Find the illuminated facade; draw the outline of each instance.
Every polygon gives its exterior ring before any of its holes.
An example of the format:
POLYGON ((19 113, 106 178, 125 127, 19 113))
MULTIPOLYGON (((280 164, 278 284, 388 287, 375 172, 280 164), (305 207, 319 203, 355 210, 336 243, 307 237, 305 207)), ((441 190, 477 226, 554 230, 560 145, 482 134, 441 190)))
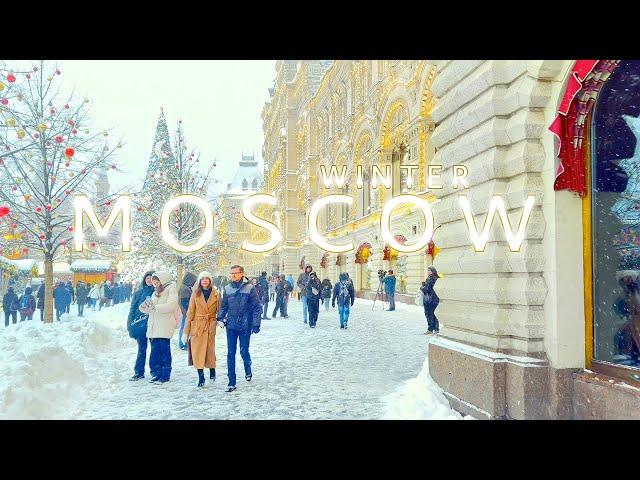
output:
MULTIPOLYGON (((436 288, 442 301, 437 312, 442 334, 429 342, 429 371, 455 408, 481 418, 637 418, 640 411, 640 390, 627 387, 640 384, 632 334, 628 335, 627 355, 617 347, 620 328, 636 318, 620 306, 620 321, 605 331, 594 314, 603 310, 593 294, 594 257, 591 230, 591 203, 569 192, 555 190, 557 140, 548 130, 566 88, 573 61, 487 60, 379 61, 278 61, 271 101, 263 108, 265 191, 278 197, 279 223, 284 239, 280 246, 249 268, 255 273, 262 270, 297 275, 300 262, 311 263, 321 276, 335 281, 341 271, 349 272, 359 296, 370 298, 378 285, 376 270, 393 268, 398 276, 399 301, 412 302, 432 258, 423 251, 402 255, 387 248, 380 234, 380 213, 384 200, 404 192, 426 197, 426 166, 442 165, 442 188, 431 192, 440 201, 433 206, 436 223, 435 244, 441 251, 432 262, 443 275, 436 288), (456 196, 465 193, 480 225, 493 194, 503 195, 512 223, 517 223, 528 195, 535 195, 536 200, 521 251, 512 253, 496 221, 484 253, 474 253, 456 196), (306 221, 312 201, 329 193, 344 193, 355 197, 354 207, 330 206, 319 218, 319 228, 336 245, 351 240, 357 249, 340 255, 320 250, 309 239, 306 221), (327 190, 319 183, 321 165, 347 165, 348 174, 344 189, 327 190), (391 165, 394 175, 392 189, 371 189, 370 165, 391 165), (453 165, 463 164, 469 168, 469 188, 462 191, 451 186, 453 165), (419 165, 417 185, 410 189, 399 167, 403 164, 419 165), (356 190, 355 173, 358 165, 364 166, 364 188, 356 190), (584 368, 599 369, 596 376, 584 368)), ((409 244, 420 235, 424 222, 422 215, 408 208, 397 210, 392 222, 393 233, 409 244)), ((636 275, 638 271, 610 268, 613 278, 636 275)), ((634 239, 632 224, 624 238, 603 240, 603 245, 634 239)), ((638 116, 630 105, 628 111, 610 114, 638 116)), ((589 130, 583 135, 586 143, 591 142, 589 130)), ((263 218, 275 215, 263 209, 263 218)), ((615 283, 606 292, 617 292, 615 283)))

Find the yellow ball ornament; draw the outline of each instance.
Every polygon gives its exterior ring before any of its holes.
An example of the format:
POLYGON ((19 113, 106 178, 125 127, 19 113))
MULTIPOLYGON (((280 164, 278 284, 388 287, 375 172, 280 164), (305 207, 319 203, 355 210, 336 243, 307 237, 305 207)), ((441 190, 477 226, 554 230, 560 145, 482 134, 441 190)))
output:
POLYGON ((1 82, 0 83, 0 91, 3 91, 5 88, 5 84, 1 82))
POLYGON ((17 135, 19 139, 23 139, 24 138, 26 133, 25 132, 24 130, 19 130, 17 133, 17 135))
POLYGON ((42 123, 37 126, 37 130, 42 133, 46 131, 47 130, 47 126, 43 123, 42 123))
POLYGON ((15 127, 16 125, 16 120, 12 118, 8 118, 6 122, 7 126, 11 127, 15 127))

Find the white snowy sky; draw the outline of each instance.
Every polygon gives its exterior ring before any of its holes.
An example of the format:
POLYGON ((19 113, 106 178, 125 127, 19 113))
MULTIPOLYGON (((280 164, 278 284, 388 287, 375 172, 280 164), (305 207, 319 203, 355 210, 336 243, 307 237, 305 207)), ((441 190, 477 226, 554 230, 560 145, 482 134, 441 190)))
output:
POLYGON ((217 192, 232 180, 242 153, 254 153, 260 162, 263 138, 260 114, 265 102, 269 100, 268 88, 272 86, 275 75, 275 61, 142 61, 68 60, 59 62, 63 90, 74 89, 79 98, 86 96, 90 99, 94 125, 100 129, 113 128, 114 142, 122 136, 125 144, 117 161, 125 172, 110 174, 112 188, 124 187, 134 180, 143 181, 151 150, 158 116, 162 105, 171 135, 178 119, 182 119, 189 147, 201 151, 201 162, 206 166, 217 157, 217 176, 222 182, 216 185, 217 192))

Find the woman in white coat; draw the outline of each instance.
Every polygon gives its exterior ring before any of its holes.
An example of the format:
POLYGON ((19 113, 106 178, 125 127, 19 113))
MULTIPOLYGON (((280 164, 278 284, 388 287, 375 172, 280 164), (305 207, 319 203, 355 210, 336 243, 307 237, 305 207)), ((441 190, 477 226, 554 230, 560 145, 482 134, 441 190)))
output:
POLYGON ((93 285, 89 293, 90 305, 91 306, 93 311, 97 310, 96 309, 97 302, 99 297, 99 289, 98 284, 94 284, 96 285, 93 285))
POLYGON ((176 287, 170 272, 158 271, 153 274, 152 282, 156 290, 151 297, 140 305, 140 311, 149 315, 147 326, 147 336, 151 344, 151 351, 149 359, 149 365, 152 377, 151 382, 161 384, 169 381, 171 370, 171 360, 170 340, 173 336, 176 328, 176 323, 174 315, 175 311, 178 307, 178 297, 176 287))

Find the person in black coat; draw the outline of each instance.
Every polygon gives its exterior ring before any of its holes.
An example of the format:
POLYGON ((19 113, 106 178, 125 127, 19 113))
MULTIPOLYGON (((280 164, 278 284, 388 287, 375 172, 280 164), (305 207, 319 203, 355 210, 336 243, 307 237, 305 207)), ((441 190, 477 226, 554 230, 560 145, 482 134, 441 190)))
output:
POLYGON ((9 287, 6 294, 3 297, 3 309, 5 317, 5 328, 10 324, 10 317, 13 317, 13 323, 16 324, 17 323, 18 297, 14 291, 13 287, 9 287))
POLYGON ((140 319, 144 315, 139 309, 140 304, 154 293, 154 287, 152 283, 152 276, 156 272, 152 270, 145 273, 140 286, 133 296, 127 321, 127 327, 130 337, 136 340, 138 344, 138 351, 134 368, 134 374, 129 381, 136 381, 144 378, 145 365, 146 361, 146 353, 148 342, 146 335, 146 322, 142 325, 132 326, 133 322, 140 319))
POLYGON ((428 324, 428 332, 425 334, 439 334, 439 322, 435 314, 435 310, 438 305, 440 300, 434 289, 435 283, 439 277, 436 269, 432 266, 428 267, 429 274, 425 282, 422 283, 421 290, 423 294, 423 303, 424 311, 428 324))
POLYGON ((322 294, 322 286, 320 281, 317 276, 316 272, 311 271, 309 276, 309 280, 307 284, 305 293, 307 300, 307 304, 309 316, 309 325, 312 329, 316 327, 319 311, 319 305, 322 294))
POLYGON ((326 312, 329 310, 333 287, 330 280, 326 278, 322 280, 322 301, 324 304, 326 312))
POLYGON ((67 304, 65 309, 66 313, 70 313, 70 307, 72 303, 75 303, 75 294, 72 282, 68 281, 65 287, 69 293, 69 300, 67 304))
POLYGON ((350 307, 353 306, 355 298, 355 293, 353 284, 350 280, 348 273, 342 272, 339 276, 339 280, 335 285, 333 289, 332 302, 332 307, 335 307, 337 300, 340 325, 340 329, 347 329, 350 312, 350 307))
POLYGON ((87 287, 83 281, 78 281, 76 288, 76 296, 78 312, 79 317, 84 317, 83 313, 85 304, 87 303, 87 299, 89 291, 87 287))
POLYGON ((249 352, 250 338, 251 334, 259 334, 262 316, 262 306, 255 286, 250 283, 244 275, 244 267, 235 264, 231 269, 231 282, 224 287, 224 293, 220 310, 217 316, 217 321, 227 329, 227 359, 229 383, 226 389, 227 393, 236 390, 235 358, 238 340, 240 344, 240 353, 243 360, 245 372, 245 379, 249 382, 252 378, 252 362, 249 352))
POLYGON ((37 307, 40 311, 40 319, 41 323, 43 321, 43 317, 45 305, 45 286, 44 281, 40 286, 37 293, 37 307))
POLYGON ((268 314, 269 294, 269 283, 267 277, 267 272, 263 271, 258 281, 259 287, 260 285, 261 301, 263 306, 263 310, 262 319, 269 320, 268 314))

